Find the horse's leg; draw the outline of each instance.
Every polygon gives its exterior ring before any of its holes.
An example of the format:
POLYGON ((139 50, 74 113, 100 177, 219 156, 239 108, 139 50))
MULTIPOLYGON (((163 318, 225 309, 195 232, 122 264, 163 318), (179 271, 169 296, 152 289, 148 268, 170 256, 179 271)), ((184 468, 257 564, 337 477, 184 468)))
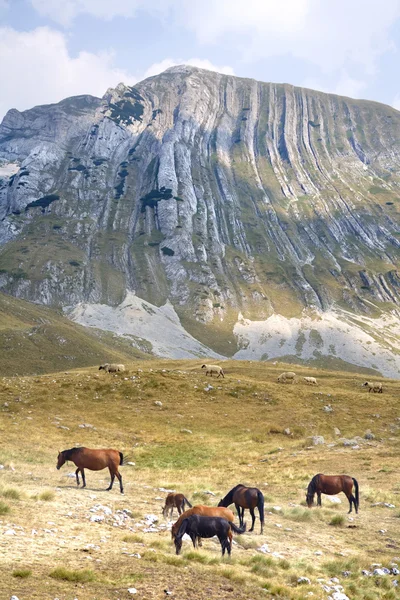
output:
POLYGON ((81 473, 83 482, 83 486, 81 487, 85 488, 86 486, 86 482, 84 468, 82 468, 80 469, 81 473))
POLYGON ((190 535, 193 545, 194 549, 196 549, 196 544, 197 536, 196 534, 191 532, 189 535, 190 535))
POLYGON ((111 481, 109 486, 106 490, 106 491, 110 491, 112 489, 115 477, 115 473, 112 472, 110 468, 109 469, 110 474, 111 478, 111 481))
POLYGON ((230 529, 228 533, 226 541, 227 543, 227 548, 229 557, 231 556, 232 540, 233 536, 232 534, 232 530, 230 529))
POLYGON ((318 492, 317 490, 317 506, 322 506, 321 499, 321 492, 318 492))
POLYGON ((235 504, 236 509, 238 514, 239 522, 240 527, 241 525, 241 507, 237 504, 235 504))
POLYGON ((122 476, 119 472, 118 470, 116 473, 116 475, 119 481, 120 487, 120 491, 122 495, 124 493, 122 481, 122 476))
POLYGON ((222 551, 222 556, 224 556, 226 547, 226 537, 225 539, 222 535, 218 535, 218 539, 219 539, 222 551))
POLYGON ((346 494, 347 498, 348 498, 350 507, 348 513, 348 514, 352 512, 352 504, 354 504, 354 507, 356 511, 356 513, 358 512, 355 498, 352 493, 348 493, 350 494, 346 494))
POLYGON ((77 468, 75 473, 76 477, 77 485, 78 487, 80 483, 79 480, 79 474, 80 468, 77 468))
POLYGON ((252 519, 252 525, 250 530, 248 531, 252 531, 254 530, 255 518, 256 518, 255 515, 254 508, 249 508, 252 519))
POLYGON ((198 547, 202 547, 202 538, 198 536, 197 539, 197 543, 198 547))

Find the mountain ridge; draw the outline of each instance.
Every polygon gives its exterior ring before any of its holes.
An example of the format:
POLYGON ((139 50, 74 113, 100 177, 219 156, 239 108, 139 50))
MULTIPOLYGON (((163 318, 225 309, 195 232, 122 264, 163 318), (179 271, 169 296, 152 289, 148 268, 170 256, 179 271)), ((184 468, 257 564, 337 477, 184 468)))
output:
POLYGON ((170 300, 186 329, 204 343, 212 329, 231 342, 239 311, 250 320, 259 321, 279 312, 287 319, 300 317, 305 308, 325 313, 335 307, 373 318, 388 313, 399 317, 399 277, 400 113, 393 108, 370 101, 350 99, 284 84, 265 83, 180 65, 130 87, 123 84, 107 90, 102 99, 83 96, 18 114, 8 112, 0 127, 0 156, 4 164, 19 161, 15 175, 0 181, 0 289, 19 297, 52 305, 102 304, 118 307, 130 291, 158 308, 170 300))

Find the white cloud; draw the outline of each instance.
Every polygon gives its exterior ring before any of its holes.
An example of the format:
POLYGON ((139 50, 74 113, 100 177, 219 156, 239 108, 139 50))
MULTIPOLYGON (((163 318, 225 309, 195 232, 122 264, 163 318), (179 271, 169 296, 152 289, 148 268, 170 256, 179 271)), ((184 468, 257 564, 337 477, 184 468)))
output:
POLYGON ((144 78, 150 77, 160 73, 171 67, 184 64, 193 66, 229 75, 234 75, 234 71, 232 67, 228 66, 216 66, 207 59, 203 59, 193 58, 188 60, 167 58, 159 62, 153 64, 145 71, 144 78))
POLYGON ((71 57, 68 52, 65 36, 61 33, 45 27, 41 27, 29 32, 19 32, 9 28, 0 28, 0 81, 8 83, 2 86, 0 101, 0 118, 11 107, 23 110, 38 104, 51 103, 72 95, 87 94, 102 96, 108 87, 117 85, 121 80, 132 85, 138 78, 114 66, 114 54, 110 51, 98 53, 80 52, 76 58, 71 57))
POLYGON ((118 0, 114 3, 107 0, 30 0, 32 5, 37 11, 41 15, 49 18, 65 26, 69 26, 75 18, 81 14, 89 14, 95 17, 108 20, 116 16, 129 17, 135 16, 136 10, 140 5, 145 4, 144 0, 118 0))
POLYGON ((220 42, 237 45, 245 59, 251 60, 280 55, 291 55, 317 65, 326 73, 346 67, 349 62, 357 65, 370 75, 376 69, 376 60, 384 53, 394 48, 390 28, 400 16, 400 4, 398 0, 369 1, 361 0, 254 0, 159 0, 118 0, 114 3, 107 0, 29 0, 39 13, 65 25, 81 14, 89 14, 97 18, 108 19, 118 16, 134 18, 139 10, 163 18, 167 15, 172 27, 178 25, 193 32, 199 42, 207 44, 220 42))
POLYGON ((350 76, 343 68, 338 75, 336 83, 325 84, 322 81, 315 78, 307 78, 302 82, 302 86, 308 88, 321 91, 326 93, 337 94, 342 96, 346 96, 354 98, 362 98, 364 90, 367 88, 366 82, 361 80, 356 79, 350 76))

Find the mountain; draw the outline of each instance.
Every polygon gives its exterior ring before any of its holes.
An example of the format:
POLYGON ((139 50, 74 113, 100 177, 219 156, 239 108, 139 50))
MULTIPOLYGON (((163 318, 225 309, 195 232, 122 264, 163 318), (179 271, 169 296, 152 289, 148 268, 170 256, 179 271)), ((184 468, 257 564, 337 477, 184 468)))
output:
POLYGON ((115 319, 108 319, 109 327, 122 333, 118 315, 130 293, 143 300, 142 316, 167 305, 184 329, 217 354, 266 359, 282 356, 312 361, 335 358, 397 376, 400 367, 399 300, 400 112, 386 105, 326 94, 285 84, 264 83, 180 65, 131 87, 121 84, 107 91, 102 99, 81 96, 22 112, 10 109, 0 127, 0 289, 19 298, 68 308, 76 319, 89 326, 84 314, 101 315, 101 305, 114 308, 115 319))

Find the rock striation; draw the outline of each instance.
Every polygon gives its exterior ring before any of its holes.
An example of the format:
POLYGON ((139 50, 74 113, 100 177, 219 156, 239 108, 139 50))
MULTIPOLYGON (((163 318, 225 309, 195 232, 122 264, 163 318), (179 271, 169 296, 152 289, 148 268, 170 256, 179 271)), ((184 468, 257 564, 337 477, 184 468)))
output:
POLYGON ((188 330, 198 333, 199 324, 216 327, 231 336, 239 312, 254 322, 279 314, 287 318, 300 318, 304 309, 324 314, 335 307, 373 319, 384 313, 399 318, 400 283, 399 262, 400 150, 400 112, 382 104, 345 98, 283 84, 264 83, 181 65, 131 87, 121 84, 107 91, 102 99, 81 96, 26 111, 9 110, 0 127, 0 289, 16 296, 49 305, 74 306, 83 303, 119 306, 129 290, 158 308, 170 302, 188 330))

